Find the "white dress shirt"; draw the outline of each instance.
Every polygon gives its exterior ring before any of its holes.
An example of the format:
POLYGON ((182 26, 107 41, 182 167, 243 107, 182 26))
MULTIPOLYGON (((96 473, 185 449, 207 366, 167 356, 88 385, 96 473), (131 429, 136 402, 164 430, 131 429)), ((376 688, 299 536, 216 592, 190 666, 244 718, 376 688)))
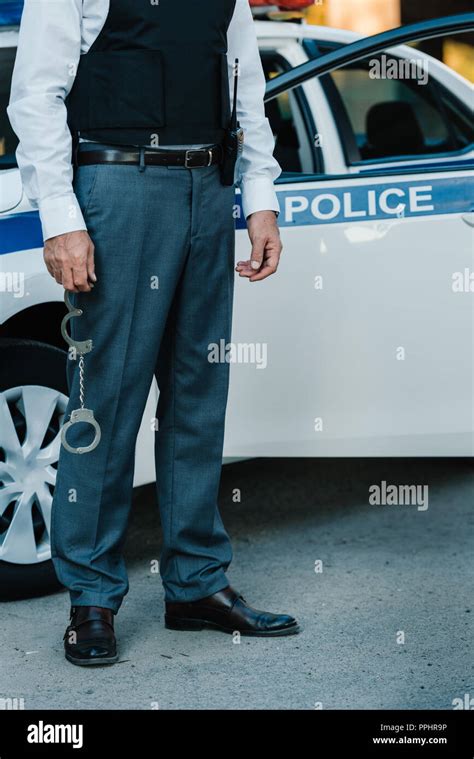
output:
MULTIPOLYGON (((25 192, 32 205, 39 210, 45 240, 57 235, 87 228, 72 187, 71 137, 67 122, 66 98, 72 87, 80 56, 87 52, 98 36, 108 15, 110 0, 25 0, 13 77, 8 116, 20 142, 16 154, 25 192)), ((245 134, 244 148, 238 165, 236 180, 242 194, 243 212, 246 218, 252 213, 262 210, 280 210, 273 182, 281 174, 281 168, 273 156, 274 140, 270 125, 265 116, 263 101, 265 79, 260 59, 253 19, 248 0, 236 0, 236 6, 228 31, 228 56, 230 92, 232 97, 233 63, 236 57, 241 62, 238 90, 238 117, 245 134)))

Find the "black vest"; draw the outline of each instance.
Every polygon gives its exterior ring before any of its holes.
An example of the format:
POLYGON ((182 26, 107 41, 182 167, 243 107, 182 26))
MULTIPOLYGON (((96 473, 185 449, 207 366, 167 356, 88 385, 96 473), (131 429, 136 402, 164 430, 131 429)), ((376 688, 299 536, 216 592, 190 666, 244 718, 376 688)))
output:
POLYGON ((82 137, 108 143, 146 145, 220 142, 230 117, 230 99, 227 63, 227 32, 237 0, 110 0, 109 12, 103 28, 88 52, 81 56, 74 84, 66 101, 69 128, 73 134, 79 132, 82 137))

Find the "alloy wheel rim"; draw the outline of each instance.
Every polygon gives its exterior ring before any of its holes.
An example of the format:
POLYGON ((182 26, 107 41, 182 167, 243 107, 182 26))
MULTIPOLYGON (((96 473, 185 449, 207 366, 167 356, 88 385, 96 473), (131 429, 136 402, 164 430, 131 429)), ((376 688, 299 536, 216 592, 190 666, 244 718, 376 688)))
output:
POLYGON ((0 560, 16 564, 35 564, 51 558, 50 532, 51 528, 51 509, 61 443, 60 433, 68 401, 67 397, 58 390, 38 385, 28 385, 5 390, 0 396, 0 560))

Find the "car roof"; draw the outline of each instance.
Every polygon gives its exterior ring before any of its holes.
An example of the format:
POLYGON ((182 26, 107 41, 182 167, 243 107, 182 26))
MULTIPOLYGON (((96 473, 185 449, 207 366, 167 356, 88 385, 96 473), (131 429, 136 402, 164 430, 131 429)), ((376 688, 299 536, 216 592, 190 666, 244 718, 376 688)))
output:
MULTIPOLYGON (((336 45, 346 45, 365 38, 371 35, 365 35, 349 30, 312 24, 281 21, 263 21, 255 20, 259 40, 293 40, 297 42, 303 39, 313 39, 323 43, 332 43, 336 45)), ((416 47, 416 58, 426 60, 429 64, 431 72, 448 87, 452 88, 455 83, 464 89, 468 87, 473 92, 474 86, 454 70, 438 59, 416 47)), ((406 44, 387 46, 386 50, 399 57, 409 59, 413 58, 415 49, 406 44)), ((465 93, 460 97, 466 97, 465 93)))
MULTIPOLYGON (((346 45, 365 38, 372 35, 365 35, 349 30, 319 25, 272 21, 256 21, 258 39, 294 39, 298 41, 304 39, 314 39, 322 43, 332 43, 338 45, 346 45)), ((413 48, 408 45, 397 45, 386 49, 404 57, 413 57, 413 48)), ((417 57, 429 59, 435 64, 441 63, 422 51, 416 50, 417 57)))
POLYGON ((255 20, 255 24, 257 28, 257 36, 263 38, 276 38, 274 37, 300 39, 306 37, 314 38, 316 37, 322 41, 347 44, 358 39, 363 39, 363 35, 353 31, 320 25, 279 21, 265 21, 255 20))
MULTIPOLYGON (((299 41, 305 39, 314 39, 321 43, 332 43, 336 45, 346 45, 365 38, 371 35, 365 35, 349 30, 311 24, 280 21, 256 21, 258 40, 292 40, 299 41)), ((438 59, 434 58, 420 49, 416 49, 416 58, 428 60, 431 69, 440 78, 451 81, 455 79, 464 86, 469 83, 462 76, 438 59)), ((385 49, 400 57, 411 59, 414 54, 414 48, 406 44, 389 46, 385 49)))

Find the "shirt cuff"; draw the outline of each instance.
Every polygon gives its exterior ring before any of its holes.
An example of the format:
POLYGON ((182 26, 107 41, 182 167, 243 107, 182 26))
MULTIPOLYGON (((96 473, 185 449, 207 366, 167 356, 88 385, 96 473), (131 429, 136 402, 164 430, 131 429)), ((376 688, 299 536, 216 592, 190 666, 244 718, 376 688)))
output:
POLYGON ((75 231, 83 230, 87 229, 79 204, 75 195, 73 193, 59 197, 45 199, 39 205, 39 210, 42 227, 44 241, 50 238, 75 231))
POLYGON ((261 177, 241 181, 242 206, 245 220, 249 215, 258 211, 268 210, 272 210, 279 213, 280 209, 279 203, 273 182, 270 178, 261 177))

